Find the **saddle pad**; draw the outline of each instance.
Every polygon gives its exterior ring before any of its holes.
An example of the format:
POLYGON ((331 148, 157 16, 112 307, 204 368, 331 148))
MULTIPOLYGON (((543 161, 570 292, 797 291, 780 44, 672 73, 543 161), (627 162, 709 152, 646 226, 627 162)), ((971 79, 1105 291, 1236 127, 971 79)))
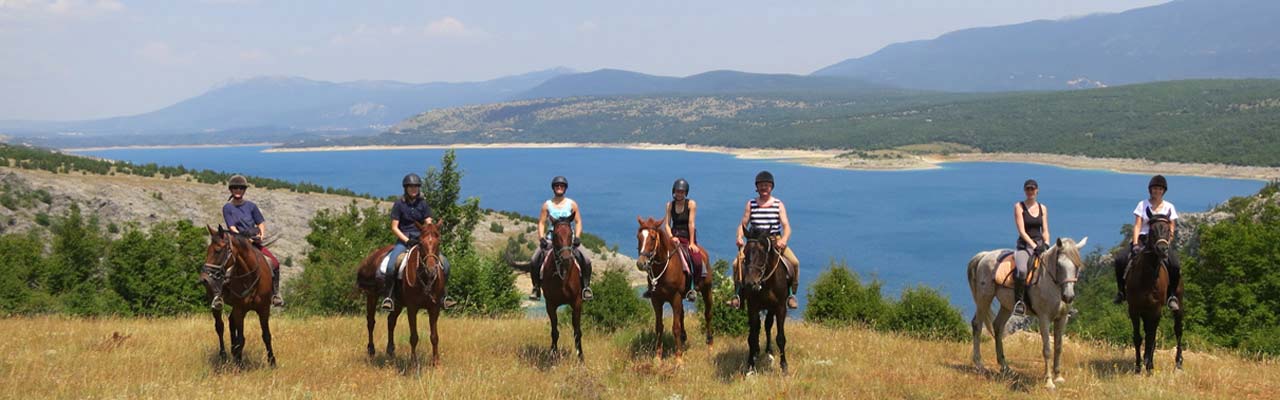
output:
MULTIPOLYGON (((1003 287, 1009 288, 1013 288, 1013 282, 1015 270, 1014 264, 1013 251, 1005 251, 1000 253, 997 259, 997 266, 994 278, 995 283, 1003 287)), ((1027 276, 1026 282, 1028 286, 1033 283, 1038 272, 1039 260, 1035 258, 1027 276)))
MULTIPOLYGON (((396 260, 396 265, 397 277, 401 279, 404 277, 404 271, 408 258, 409 253, 417 247, 414 247, 402 252, 398 256, 396 260)), ((377 277, 381 279, 385 278, 386 273, 390 268, 390 254, 384 256, 379 264, 379 268, 377 268, 377 277)))

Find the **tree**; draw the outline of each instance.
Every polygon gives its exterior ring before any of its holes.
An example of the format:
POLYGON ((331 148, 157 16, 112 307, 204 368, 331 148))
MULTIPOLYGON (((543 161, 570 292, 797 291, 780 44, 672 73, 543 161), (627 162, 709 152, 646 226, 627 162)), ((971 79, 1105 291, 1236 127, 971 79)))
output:
POLYGON ((459 203, 463 171, 457 167, 455 151, 449 150, 442 156, 440 168, 430 167, 424 176, 423 195, 435 214, 435 218, 442 226, 441 234, 442 252, 449 257, 464 257, 473 253, 471 233, 479 221, 481 214, 478 197, 470 197, 459 203))

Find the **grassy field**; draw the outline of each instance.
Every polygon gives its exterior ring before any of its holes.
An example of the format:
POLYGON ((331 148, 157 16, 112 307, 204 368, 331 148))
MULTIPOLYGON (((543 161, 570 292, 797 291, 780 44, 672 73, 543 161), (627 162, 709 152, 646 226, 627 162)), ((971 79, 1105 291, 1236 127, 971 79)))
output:
MULTIPOLYGON (((549 339, 545 319, 488 320, 449 318, 441 320, 441 366, 429 367, 429 342, 424 335, 418 352, 424 363, 421 369, 410 366, 407 325, 403 318, 398 326, 396 358, 366 356, 363 317, 276 318, 272 327, 279 367, 267 368, 256 323, 246 330, 248 343, 244 365, 220 362, 210 318, 196 316, 171 319, 84 319, 48 317, 0 319, 0 388, 2 398, 547 398, 1134 398, 1274 398, 1280 391, 1280 363, 1249 360, 1225 353, 1191 351, 1186 357, 1186 371, 1172 372, 1172 353, 1158 351, 1157 373, 1149 377, 1130 374, 1131 350, 1070 341, 1064 350, 1066 383, 1053 392, 1042 389, 1038 335, 1018 334, 1009 339, 1009 357, 1016 374, 1001 376, 981 374, 969 366, 969 344, 921 341, 862 329, 832 329, 795 322, 788 326, 790 374, 785 377, 770 363, 754 376, 742 375, 746 346, 742 338, 720 337, 713 350, 696 340, 679 368, 671 358, 656 363, 648 339, 638 328, 611 335, 588 331, 584 339, 586 363, 580 366, 567 352, 558 362, 545 350, 549 339)), ((385 343, 385 318, 380 318, 376 341, 380 353, 385 343)), ((989 338, 983 346, 988 368, 996 368, 989 338)), ((561 345, 571 346, 572 333, 564 333, 561 345)), ((698 335, 698 322, 691 322, 690 339, 698 335)))

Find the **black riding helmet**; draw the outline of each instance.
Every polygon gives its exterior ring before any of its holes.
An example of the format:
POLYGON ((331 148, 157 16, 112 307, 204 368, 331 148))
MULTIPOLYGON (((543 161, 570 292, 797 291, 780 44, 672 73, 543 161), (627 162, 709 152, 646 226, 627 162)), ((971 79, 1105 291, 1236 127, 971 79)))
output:
POLYGON ((422 186, 422 181, 420 177, 413 173, 406 175, 402 180, 402 186, 422 186))
POLYGON ((244 176, 240 175, 234 175, 229 179, 228 183, 228 187, 233 189, 238 187, 243 188, 247 188, 248 184, 247 180, 244 176))
POLYGON ((553 178, 551 182, 551 186, 554 188, 555 185, 559 184, 563 184, 566 188, 567 191, 568 183, 567 179, 563 176, 557 176, 553 178))
POLYGON ((768 171, 762 171, 757 174, 755 179, 755 183, 758 184, 762 182, 767 182, 776 185, 774 179, 773 175, 768 171))
POLYGON ((677 191, 683 191, 687 194, 689 191, 689 185, 688 181, 682 178, 678 178, 678 179, 674 181, 672 188, 673 193, 677 191))
POLYGON ((1148 189, 1150 190, 1151 188, 1158 187, 1163 188, 1167 194, 1168 188, 1167 181, 1165 177, 1161 175, 1154 175, 1149 182, 1148 189))

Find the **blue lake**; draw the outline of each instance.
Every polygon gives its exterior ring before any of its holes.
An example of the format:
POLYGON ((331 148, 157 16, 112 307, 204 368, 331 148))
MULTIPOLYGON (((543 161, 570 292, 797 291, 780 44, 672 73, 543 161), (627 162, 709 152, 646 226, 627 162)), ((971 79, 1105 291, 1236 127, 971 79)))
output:
MULTIPOLYGON (((699 201, 699 239, 714 258, 731 259, 735 251, 734 234, 746 200, 754 196, 753 176, 762 169, 771 171, 777 179, 776 196, 786 202, 794 232, 790 244, 802 262, 802 291, 831 260, 846 261, 856 272, 884 281, 886 294, 896 296, 902 288, 920 284, 937 287, 968 314, 973 308, 965 280, 966 261, 978 251, 1012 246, 1017 236, 1012 217, 1012 203, 1023 199, 1021 184, 1027 177, 1039 180, 1041 201, 1048 206, 1053 237, 1090 238, 1090 248, 1109 247, 1121 240, 1121 226, 1132 221, 1131 210, 1145 195, 1148 176, 1015 163, 951 163, 940 169, 912 171, 853 171, 817 168, 766 160, 744 160, 721 154, 593 148, 561 149, 458 149, 457 161, 464 170, 463 195, 480 197, 481 206, 536 215, 542 201, 550 196, 549 179, 558 174, 570 179, 569 197, 579 201, 586 229, 634 256, 636 216, 660 217, 673 180, 681 176, 691 181, 691 197, 699 201)), ((289 153, 263 153, 261 147, 87 150, 84 154, 111 159, 237 172, 295 181, 306 181, 384 196, 399 193, 401 176, 437 165, 444 150, 396 150, 289 153)), ((1170 176, 1169 199, 1183 212, 1202 211, 1233 196, 1253 194, 1264 185, 1262 181, 1170 176)))

